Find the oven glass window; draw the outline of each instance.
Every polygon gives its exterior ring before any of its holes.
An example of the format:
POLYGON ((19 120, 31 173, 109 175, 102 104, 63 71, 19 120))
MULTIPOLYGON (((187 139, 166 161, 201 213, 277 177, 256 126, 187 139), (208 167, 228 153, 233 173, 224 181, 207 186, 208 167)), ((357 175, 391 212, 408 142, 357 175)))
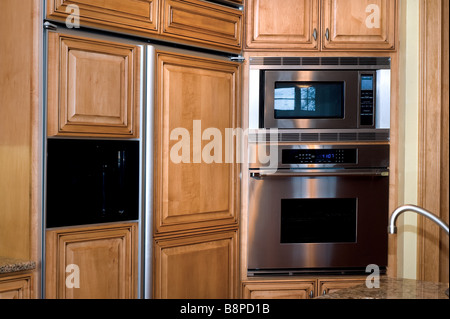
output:
POLYGON ((357 198, 309 198, 307 199, 281 199, 281 235, 280 242, 285 244, 292 243, 341 243, 356 242, 357 232, 357 198))
POLYGON ((320 118, 344 118, 344 82, 307 82, 301 81, 299 82, 276 82, 274 96, 274 115, 275 119, 297 119, 320 118))

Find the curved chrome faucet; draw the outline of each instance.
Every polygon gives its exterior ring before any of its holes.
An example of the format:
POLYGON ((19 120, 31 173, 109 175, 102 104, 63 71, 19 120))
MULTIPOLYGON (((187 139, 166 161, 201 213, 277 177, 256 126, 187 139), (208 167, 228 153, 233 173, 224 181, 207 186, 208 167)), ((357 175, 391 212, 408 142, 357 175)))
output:
MULTIPOLYGON (((406 205, 398 207, 393 213, 392 213, 389 224, 388 231, 390 234, 395 234, 397 231, 397 227, 395 226, 395 222, 398 216, 402 213, 408 211, 412 211, 424 216, 430 219, 437 224, 446 231, 447 235, 449 235, 449 226, 443 221, 438 217, 430 212, 420 207, 413 205, 406 205)), ((449 290, 448 288, 445 292, 448 297, 449 295, 449 290)))
POLYGON ((390 234, 394 234, 397 232, 397 228, 395 225, 396 220, 399 215, 404 212, 408 211, 412 211, 424 216, 432 220, 433 221, 446 231, 447 235, 449 235, 449 226, 443 221, 438 217, 430 212, 420 207, 413 205, 405 205, 400 207, 399 207, 393 212, 391 216, 388 230, 390 234))

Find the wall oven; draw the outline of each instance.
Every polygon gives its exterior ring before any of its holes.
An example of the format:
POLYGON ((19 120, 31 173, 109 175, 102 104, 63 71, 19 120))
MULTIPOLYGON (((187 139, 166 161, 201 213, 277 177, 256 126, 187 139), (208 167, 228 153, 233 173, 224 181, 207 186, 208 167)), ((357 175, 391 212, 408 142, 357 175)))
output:
MULTIPOLYGON (((249 166, 249 218, 248 241, 248 275, 282 273, 282 274, 327 272, 352 273, 364 273, 367 265, 376 263, 383 272, 387 264, 387 244, 389 169, 389 146, 382 144, 368 144, 306 145, 293 144, 277 146, 278 166, 276 171, 269 170, 267 164, 257 160, 249 166)), ((264 152, 270 152, 269 145, 250 143, 250 153, 258 154, 258 148, 265 148, 264 152)))
POLYGON ((390 128, 390 58, 352 57, 254 57, 250 59, 249 90, 250 97, 249 112, 249 128, 254 129, 344 129, 351 130, 357 129, 380 130, 390 128))

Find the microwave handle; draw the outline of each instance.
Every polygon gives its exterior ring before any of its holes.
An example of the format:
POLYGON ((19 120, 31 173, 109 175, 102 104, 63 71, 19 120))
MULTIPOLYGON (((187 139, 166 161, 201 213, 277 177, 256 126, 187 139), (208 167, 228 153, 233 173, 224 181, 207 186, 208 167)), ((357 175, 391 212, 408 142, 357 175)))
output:
POLYGON ((372 176, 389 177, 389 169, 384 168, 382 169, 301 169, 297 170, 279 171, 273 172, 261 171, 250 172, 250 177, 256 178, 271 177, 280 177, 311 176, 372 176))

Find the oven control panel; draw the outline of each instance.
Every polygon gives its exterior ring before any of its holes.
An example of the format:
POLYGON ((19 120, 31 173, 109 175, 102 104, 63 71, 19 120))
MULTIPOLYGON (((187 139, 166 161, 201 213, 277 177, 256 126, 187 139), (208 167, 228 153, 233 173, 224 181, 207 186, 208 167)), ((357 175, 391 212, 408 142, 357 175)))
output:
POLYGON ((282 164, 328 164, 326 163, 335 164, 357 164, 357 149, 283 149, 282 152, 282 164))

